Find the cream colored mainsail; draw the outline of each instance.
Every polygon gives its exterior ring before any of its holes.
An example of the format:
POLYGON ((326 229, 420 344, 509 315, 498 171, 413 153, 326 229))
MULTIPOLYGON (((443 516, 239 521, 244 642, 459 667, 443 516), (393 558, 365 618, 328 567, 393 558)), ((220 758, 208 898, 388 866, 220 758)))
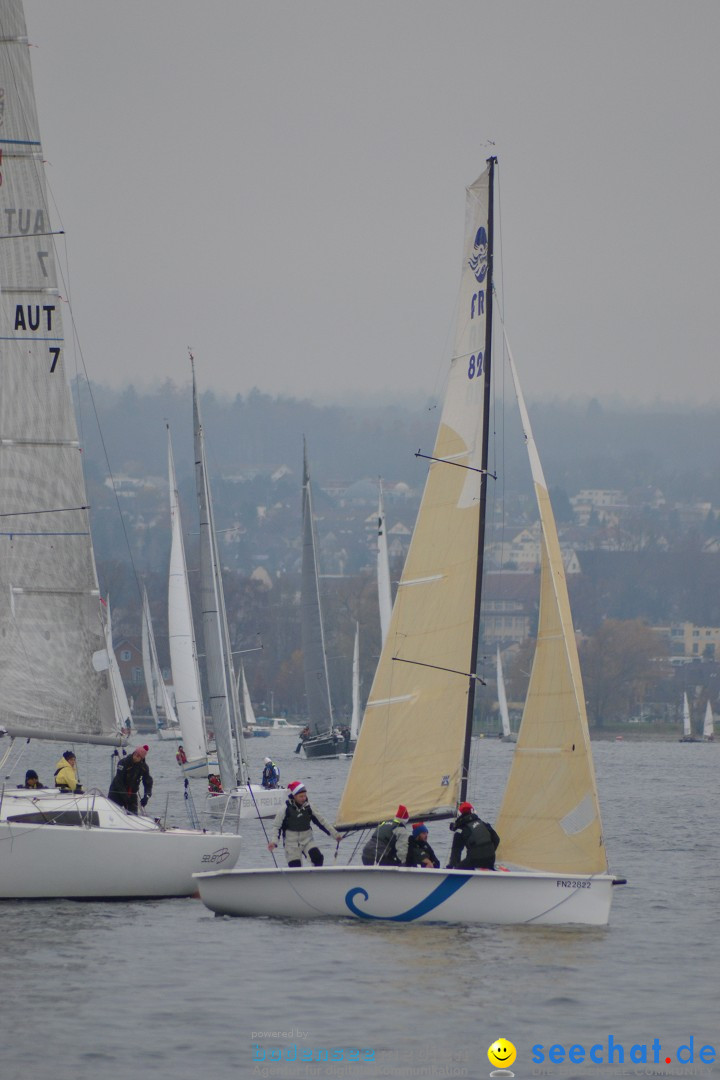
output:
POLYGON ((537 644, 524 711, 512 765, 496 827, 501 840, 497 856, 502 862, 533 870, 582 874, 608 871, 589 736, 584 695, 564 568, 551 504, 512 356, 507 349, 529 455, 542 529, 541 591, 537 644))
POLYGON ((412 816, 427 816, 433 812, 454 813, 460 788, 472 654, 479 515, 486 310, 489 173, 487 169, 467 191, 465 243, 455 344, 441 420, 429 471, 407 560, 397 592, 390 621, 338 815, 338 825, 372 824, 393 815, 400 801, 408 807, 412 816))

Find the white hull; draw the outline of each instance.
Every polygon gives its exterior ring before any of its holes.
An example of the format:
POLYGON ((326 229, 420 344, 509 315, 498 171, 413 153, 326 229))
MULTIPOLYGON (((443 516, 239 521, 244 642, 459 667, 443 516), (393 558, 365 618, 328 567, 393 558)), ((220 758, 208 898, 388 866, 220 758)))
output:
POLYGON ((212 816, 218 818, 227 818, 229 822, 236 820, 238 815, 238 804, 240 809, 239 816, 242 819, 274 817, 287 800, 287 788, 267 789, 251 784, 251 793, 248 786, 242 786, 228 793, 207 794, 206 811, 212 816))
POLYGON ((32 793, 4 793, 0 826, 0 899, 130 899, 189 896, 198 893, 193 873, 219 866, 234 867, 240 853, 240 836, 232 834, 206 833, 175 829, 162 830, 152 819, 127 814, 103 796, 69 796, 50 791, 39 796, 32 793), (32 814, 79 813, 96 814, 100 824, 93 826, 31 823, 7 820, 15 816, 32 814))
POLYGON ((202 902, 216 914, 238 916, 265 916, 300 919, 345 917, 371 921, 424 922, 455 924, 606 925, 609 919, 614 878, 610 875, 584 876, 521 872, 495 872, 347 866, 315 868, 210 871, 196 875, 202 902))
POLYGON ((169 729, 157 729, 156 734, 159 741, 169 741, 182 742, 182 735, 179 730, 169 729))
POLYGON ((213 758, 203 758, 187 762, 182 765, 182 769, 183 775, 189 779, 207 779, 210 772, 218 774, 218 766, 217 757, 213 758))

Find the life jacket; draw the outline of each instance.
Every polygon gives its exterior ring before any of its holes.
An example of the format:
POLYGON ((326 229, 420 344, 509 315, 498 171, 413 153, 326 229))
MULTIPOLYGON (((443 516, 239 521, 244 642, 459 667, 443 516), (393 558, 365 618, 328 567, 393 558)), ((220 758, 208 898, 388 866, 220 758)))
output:
POLYGON ((287 831, 296 832, 302 832, 310 830, 312 823, 315 819, 310 805, 307 801, 303 806, 298 806, 291 796, 287 801, 286 805, 285 816, 280 830, 283 836, 287 831))
POLYGON ((375 830, 363 849, 362 858, 364 864, 398 865, 399 861, 396 852, 398 821, 392 820, 380 824, 375 830))

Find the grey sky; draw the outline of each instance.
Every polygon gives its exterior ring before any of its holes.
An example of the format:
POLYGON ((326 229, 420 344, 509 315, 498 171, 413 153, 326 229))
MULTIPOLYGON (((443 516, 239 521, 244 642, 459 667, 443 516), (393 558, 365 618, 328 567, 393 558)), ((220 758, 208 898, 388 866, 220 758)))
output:
POLYGON ((201 386, 235 394, 252 389, 324 399, 350 394, 431 395, 439 391, 448 361, 461 252, 465 192, 493 148, 499 157, 504 293, 508 330, 526 393, 531 397, 584 395, 690 402, 718 401, 716 320, 720 218, 717 205, 720 3, 648 0, 490 2, 458 0, 287 0, 25 0, 41 128, 51 186, 66 229, 74 313, 91 378, 115 385, 187 381, 187 345, 198 357, 201 386))

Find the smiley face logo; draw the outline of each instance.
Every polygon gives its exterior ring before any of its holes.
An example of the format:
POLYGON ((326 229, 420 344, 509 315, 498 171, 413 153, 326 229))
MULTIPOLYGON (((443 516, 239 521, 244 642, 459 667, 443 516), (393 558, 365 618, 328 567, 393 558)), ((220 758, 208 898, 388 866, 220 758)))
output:
POLYGON ((498 1038, 488 1049, 488 1059, 491 1065, 503 1068, 509 1067, 515 1062, 517 1054, 515 1046, 508 1040, 504 1038, 498 1038))

